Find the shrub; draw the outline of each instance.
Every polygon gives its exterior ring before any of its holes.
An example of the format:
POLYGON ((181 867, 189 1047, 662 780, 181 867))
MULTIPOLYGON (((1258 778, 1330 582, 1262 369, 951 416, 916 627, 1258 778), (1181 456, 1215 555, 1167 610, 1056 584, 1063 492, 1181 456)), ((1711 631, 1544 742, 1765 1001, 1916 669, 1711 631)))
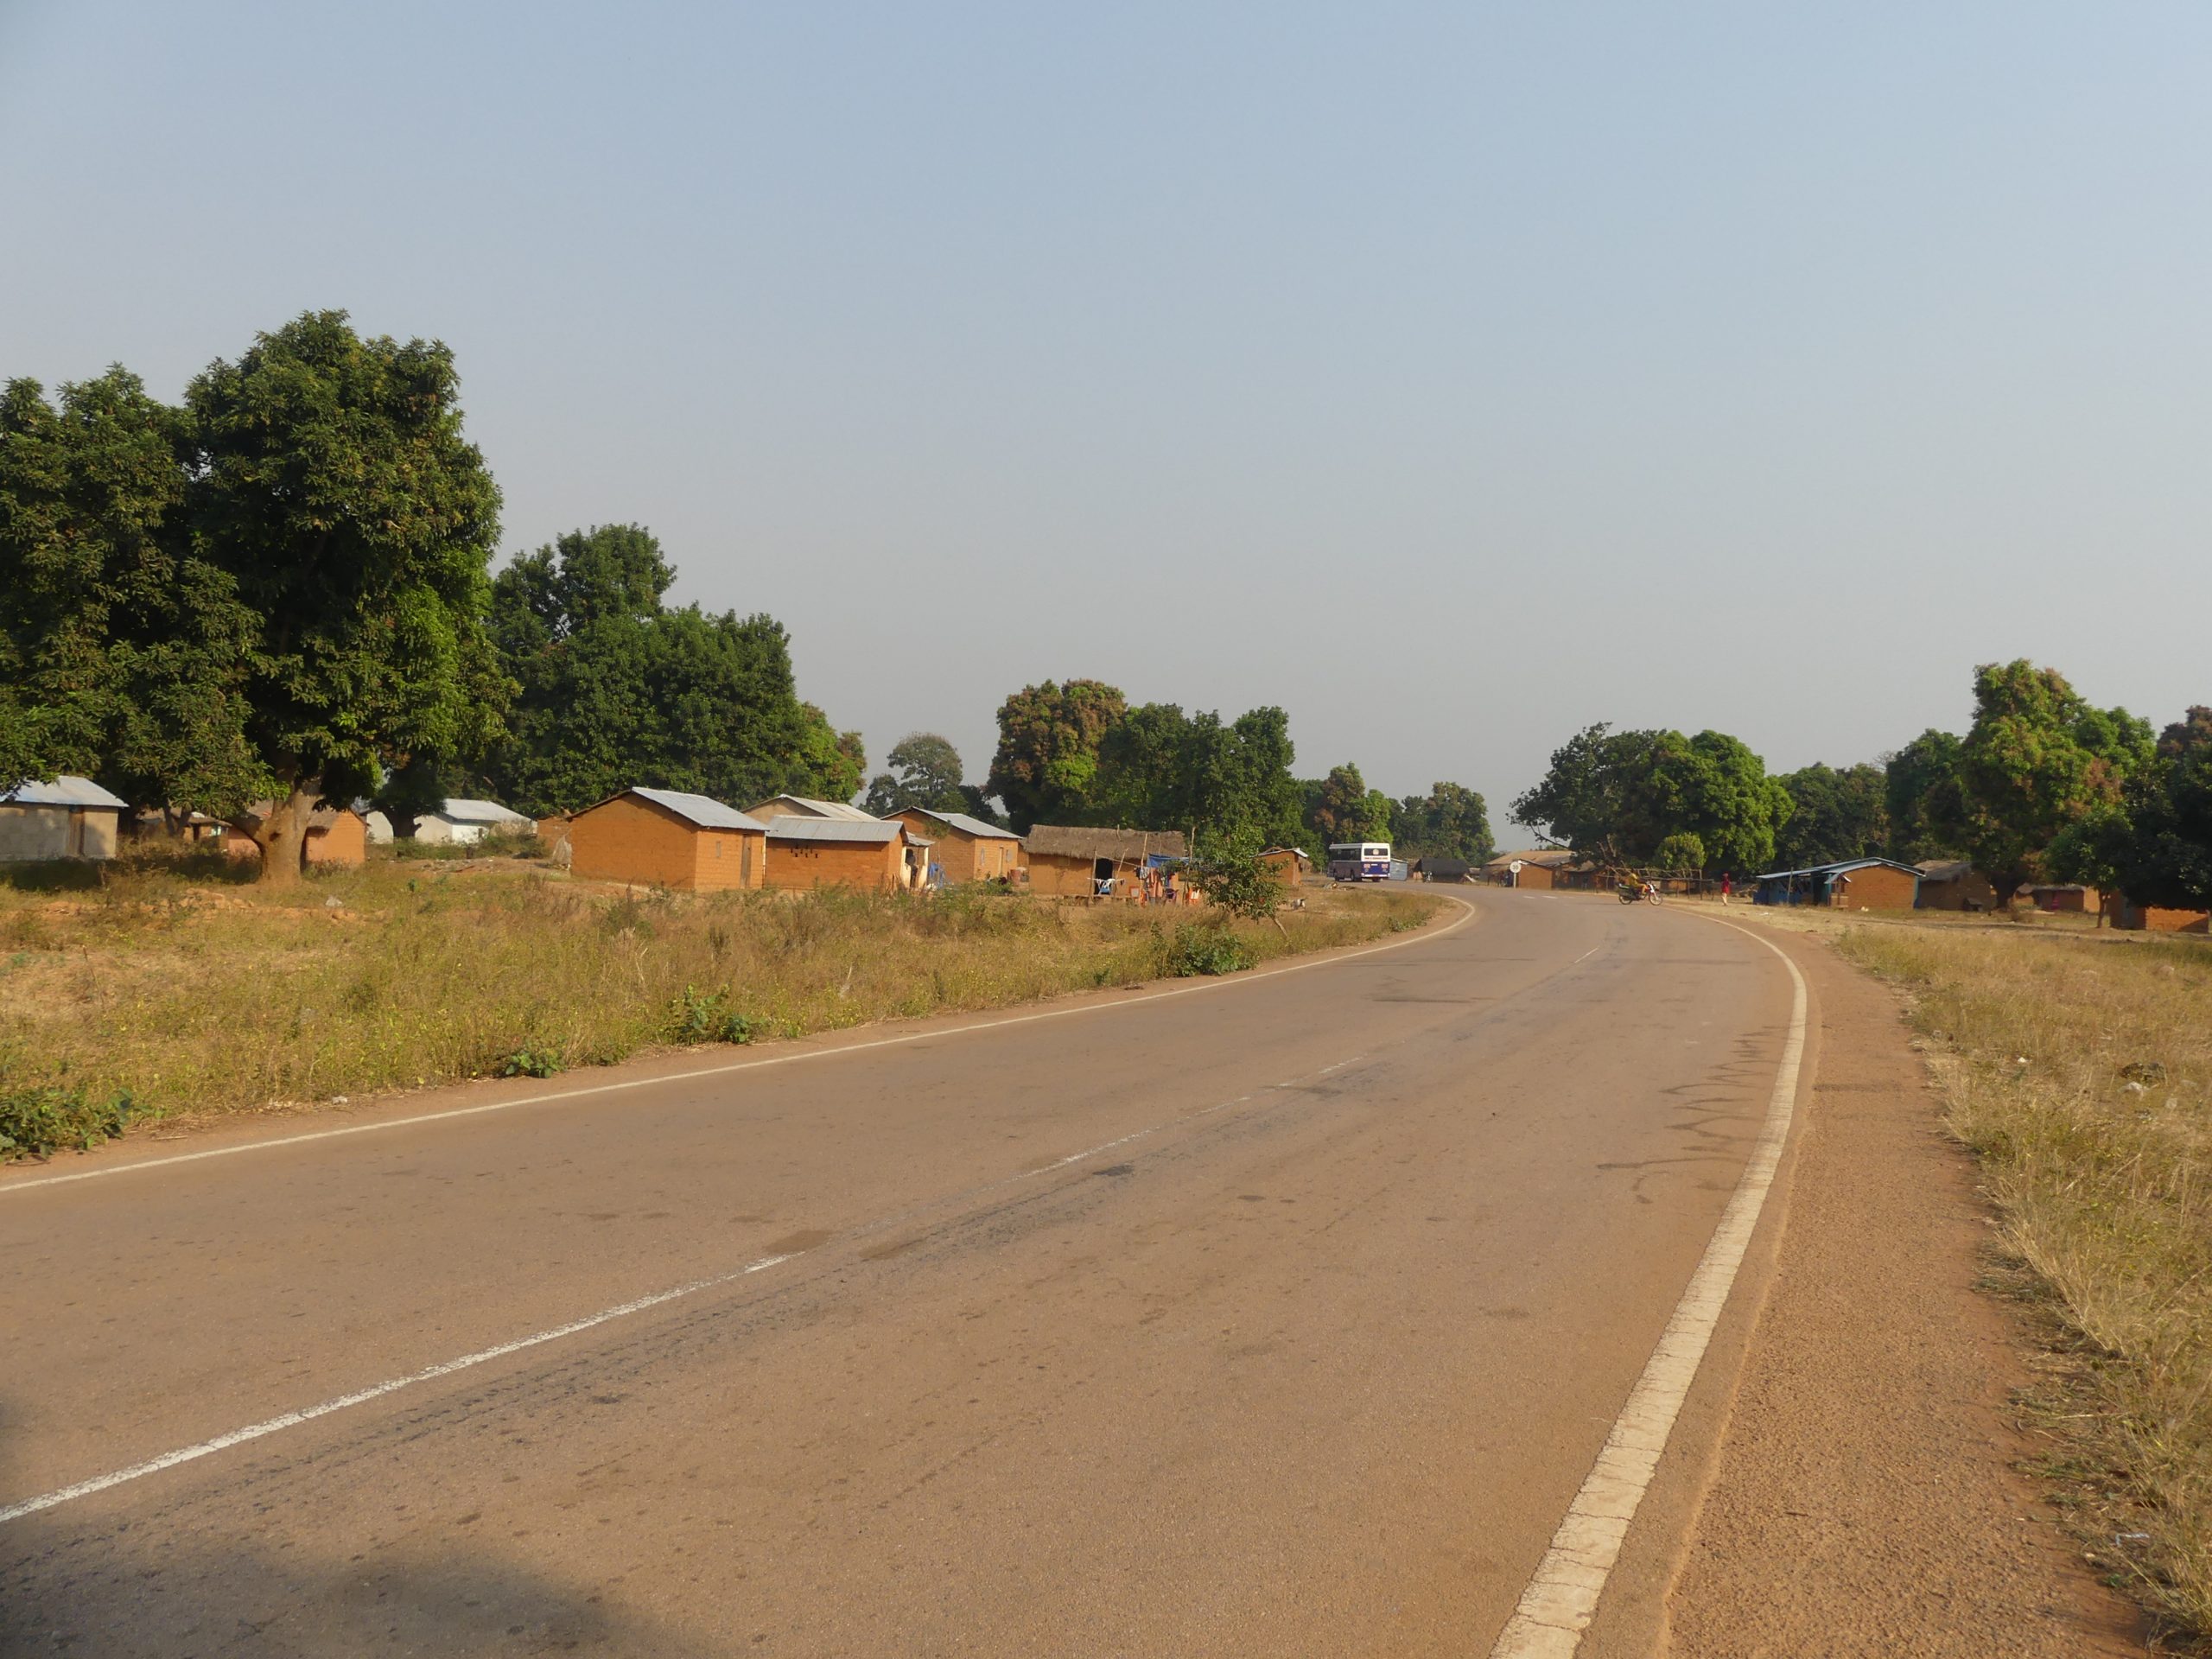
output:
POLYGON ((1243 941, 1220 926, 1185 924, 1178 927, 1169 941, 1166 952, 1167 972, 1173 976, 1209 976, 1236 972, 1254 966, 1255 959, 1243 941))
POLYGON ((710 1043, 749 1044, 760 1032, 762 1022, 728 1007, 729 988, 726 985, 713 992, 702 994, 689 983, 673 1006, 669 1040, 684 1046, 710 1043))
POLYGON ((70 1088, 51 1085, 0 1090, 0 1162, 45 1157, 67 1145, 86 1151, 105 1140, 120 1135, 138 1109, 127 1091, 97 1098, 81 1084, 70 1088))
POLYGON ((498 1075, 503 1077, 525 1077, 542 1078, 551 1077, 564 1070, 564 1060, 561 1049, 541 1045, 521 1046, 499 1062, 498 1075))

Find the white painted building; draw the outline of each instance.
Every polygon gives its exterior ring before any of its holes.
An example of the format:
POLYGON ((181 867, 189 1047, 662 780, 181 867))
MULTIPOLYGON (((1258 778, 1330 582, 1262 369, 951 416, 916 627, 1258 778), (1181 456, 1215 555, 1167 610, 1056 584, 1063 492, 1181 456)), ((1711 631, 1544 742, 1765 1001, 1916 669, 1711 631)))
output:
POLYGON ((439 810, 417 818, 415 838, 424 842, 467 844, 479 842, 495 832, 534 833, 535 822, 496 803, 484 800, 448 798, 439 810))

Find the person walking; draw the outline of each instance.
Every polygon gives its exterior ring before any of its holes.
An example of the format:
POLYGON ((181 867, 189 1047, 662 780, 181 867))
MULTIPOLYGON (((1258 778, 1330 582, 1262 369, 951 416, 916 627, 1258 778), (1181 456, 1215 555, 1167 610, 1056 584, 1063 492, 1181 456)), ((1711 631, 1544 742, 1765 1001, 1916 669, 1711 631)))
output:
POLYGON ((1725 872, 1721 880, 1720 893, 1722 904, 1726 905, 1732 903, 1732 874, 1725 872))

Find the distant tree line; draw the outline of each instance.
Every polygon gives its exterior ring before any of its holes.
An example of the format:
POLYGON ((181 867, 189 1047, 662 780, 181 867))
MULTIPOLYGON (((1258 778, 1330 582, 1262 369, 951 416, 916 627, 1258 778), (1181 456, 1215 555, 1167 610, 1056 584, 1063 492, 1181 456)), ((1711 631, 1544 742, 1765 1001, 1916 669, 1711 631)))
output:
POLYGON ((448 783, 478 781, 531 811, 570 809, 634 781, 743 795, 786 789, 849 796, 864 770, 857 741, 795 697, 785 634, 772 620, 665 607, 671 570, 650 536, 632 526, 579 532, 491 577, 501 497, 481 454, 463 435, 458 377, 445 346, 358 336, 341 311, 308 313, 193 378, 180 405, 163 404, 122 367, 48 396, 29 378, 0 386, 0 787, 67 772, 92 776, 136 807, 216 816, 254 837, 266 881, 298 879, 308 815, 318 802, 381 792, 401 810, 434 801, 448 783))
POLYGON ((1006 821, 1020 832, 1039 823, 1185 830, 1203 850, 1238 842, 1300 847, 1319 858, 1330 842, 1389 839, 1406 852, 1487 859, 1492 846, 1482 797, 1458 784, 1437 783, 1428 795, 1396 801, 1367 785, 1356 765, 1344 764, 1312 780, 1298 777, 1287 715, 1281 708, 1262 706, 1228 721, 1211 711, 1188 712, 1175 703, 1131 704, 1119 689, 1097 681, 1078 679, 1029 685, 1007 698, 998 713, 999 741, 981 795, 1001 802, 1006 821))
POLYGON ((1724 734, 1585 728, 1554 753, 1544 778, 1512 804, 1512 817, 1581 854, 1624 864, 1746 874, 1878 855, 1908 863, 1948 857, 1971 861, 2007 901, 2022 886, 2050 880, 2119 887, 2139 902, 2192 907, 2212 906, 2212 712, 2198 707, 2160 734, 2122 708, 2099 709, 2081 696, 2057 671, 2020 660, 1975 670, 1974 720, 1963 737, 1932 728, 1879 761, 1836 768, 1817 764, 1773 778, 1745 744, 1724 734))

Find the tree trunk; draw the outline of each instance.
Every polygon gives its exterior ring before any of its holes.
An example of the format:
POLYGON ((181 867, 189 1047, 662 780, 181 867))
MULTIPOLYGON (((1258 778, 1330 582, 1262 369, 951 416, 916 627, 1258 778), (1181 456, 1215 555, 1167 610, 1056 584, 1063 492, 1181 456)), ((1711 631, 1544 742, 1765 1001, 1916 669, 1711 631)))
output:
POLYGON ((251 821, 247 828, 261 854, 260 883, 272 886, 290 886, 299 883, 305 861, 305 843, 308 820, 319 794, 319 779, 295 781, 288 797, 275 803, 267 816, 251 821))

